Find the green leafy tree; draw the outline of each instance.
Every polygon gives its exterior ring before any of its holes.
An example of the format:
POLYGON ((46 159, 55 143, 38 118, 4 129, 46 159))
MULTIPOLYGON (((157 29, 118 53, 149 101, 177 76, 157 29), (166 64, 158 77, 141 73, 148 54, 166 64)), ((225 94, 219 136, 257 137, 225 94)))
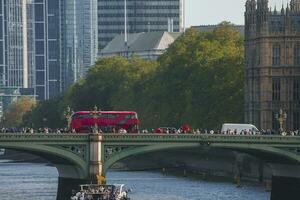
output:
POLYGON ((35 100, 29 97, 23 97, 16 101, 15 101, 5 110, 3 115, 2 126, 7 127, 19 127, 23 122, 23 116, 28 112, 32 110, 32 109, 36 104, 35 100))
POLYGON ((63 99, 60 97, 58 97, 53 99, 40 102, 31 110, 24 115, 22 125, 24 126, 36 128, 40 128, 44 127, 55 128, 66 127, 67 125, 67 121, 64 115, 64 112, 67 106, 65 105, 63 99))
POLYGON ((241 122, 243 119, 243 77, 244 55, 243 39, 237 31, 233 29, 231 25, 223 22, 219 27, 212 32, 202 33, 192 29, 189 30, 173 44, 170 47, 166 53, 159 58, 160 68, 157 75, 152 82, 151 91, 155 92, 153 99, 159 99, 154 103, 159 111, 158 116, 152 121, 166 125, 178 126, 178 125, 186 122, 190 123, 193 127, 212 128, 218 128, 223 122, 241 122))
POLYGON ((83 110, 92 110, 95 105, 102 110, 130 110, 137 111, 144 127, 171 126, 178 126, 188 122, 192 127, 207 128, 219 128, 223 122, 243 122, 244 79, 243 75, 244 57, 244 50, 243 39, 230 23, 222 22, 218 28, 211 32, 200 32, 194 29, 190 29, 176 40, 162 56, 156 61, 147 61, 134 56, 128 59, 118 56, 110 58, 100 59, 88 72, 87 76, 73 85, 64 93, 63 97, 39 103, 27 116, 27 122, 33 122, 37 127, 45 123, 42 119, 46 117, 50 127, 62 126, 64 109, 69 105, 74 111, 83 110))

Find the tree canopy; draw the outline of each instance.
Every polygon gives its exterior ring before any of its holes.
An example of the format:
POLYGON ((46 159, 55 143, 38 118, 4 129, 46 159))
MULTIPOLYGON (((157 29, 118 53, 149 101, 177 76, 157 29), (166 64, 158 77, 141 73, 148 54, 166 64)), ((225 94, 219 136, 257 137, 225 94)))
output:
POLYGON ((143 127, 170 126, 178 127, 184 123, 188 123, 194 128, 219 128, 223 122, 243 122, 243 94, 244 80, 243 76, 244 56, 244 50, 243 39, 238 32, 228 23, 222 23, 220 27, 211 32, 200 32, 194 29, 190 29, 176 40, 162 56, 156 61, 147 61, 135 56, 128 59, 121 57, 116 57, 100 59, 89 71, 86 77, 80 80, 73 85, 64 93, 63 97, 40 103, 26 118, 41 126, 41 116, 47 114, 49 120, 54 120, 53 126, 62 125, 54 119, 62 119, 63 107, 69 106, 76 110, 91 110, 96 105, 103 110, 130 110, 137 111, 143 127))
POLYGON ((32 109, 36 104, 35 100, 29 97, 22 97, 16 101, 12 102, 12 104, 5 110, 3 115, 1 125, 7 127, 17 127, 23 124, 23 117, 26 113, 31 111, 32 109))

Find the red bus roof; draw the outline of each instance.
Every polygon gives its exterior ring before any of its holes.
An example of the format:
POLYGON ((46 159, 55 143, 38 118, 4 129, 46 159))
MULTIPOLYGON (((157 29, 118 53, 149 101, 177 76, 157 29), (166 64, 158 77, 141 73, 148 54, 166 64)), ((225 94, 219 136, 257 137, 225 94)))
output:
MULTIPOLYGON (((137 112, 131 111, 96 111, 96 113, 107 114, 137 114, 137 112)), ((78 112, 74 112, 74 114, 80 114, 78 115, 85 114, 95 113, 95 111, 76 111, 78 112)))

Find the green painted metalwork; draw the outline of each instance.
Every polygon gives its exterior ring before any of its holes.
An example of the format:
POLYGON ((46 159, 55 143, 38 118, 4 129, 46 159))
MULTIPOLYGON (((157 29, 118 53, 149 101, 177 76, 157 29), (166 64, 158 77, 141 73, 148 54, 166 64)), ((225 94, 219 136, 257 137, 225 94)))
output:
MULTIPOLYGON (((253 135, 249 136, 235 135, 200 135, 184 134, 180 135, 152 134, 128 134, 124 135, 118 134, 103 134, 100 140, 98 141, 101 146, 101 157, 102 173, 104 176, 106 172, 114 163, 130 156, 164 150, 180 149, 187 148, 193 148, 201 150, 200 147, 229 149, 239 151, 246 151, 250 150, 259 153, 266 153, 287 158, 300 163, 300 137, 294 136, 267 136, 253 135)), ((92 141, 89 134, 12 134, 6 133, 0 135, 0 148, 7 148, 20 150, 57 157, 61 158, 71 163, 81 169, 85 177, 89 175, 90 159, 91 152, 90 145, 92 141)))
POLYGON ((53 157, 60 158, 73 165, 78 167, 81 171, 82 177, 87 176, 89 159, 89 136, 87 135, 56 134, 7 134, 0 134, 0 148, 4 148, 17 150, 24 151, 34 154, 40 155, 42 154, 46 156, 45 159, 47 159, 47 155, 53 157))
POLYGON ((251 150, 260 153, 268 153, 285 157, 300 163, 300 137, 279 136, 243 135, 194 135, 190 134, 180 135, 168 135, 156 134, 148 135, 150 134, 142 135, 117 135, 111 134, 103 136, 104 146, 104 168, 103 166, 104 173, 116 162, 130 156, 140 154, 158 151, 168 149, 197 148, 204 147, 229 149, 238 151, 251 150))

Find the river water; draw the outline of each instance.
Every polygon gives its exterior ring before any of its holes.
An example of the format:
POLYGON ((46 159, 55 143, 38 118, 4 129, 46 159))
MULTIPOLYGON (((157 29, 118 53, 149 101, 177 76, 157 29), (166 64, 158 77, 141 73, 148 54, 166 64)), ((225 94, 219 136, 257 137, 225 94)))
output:
MULTIPOLYGON (((244 186, 238 189, 234 184, 219 182, 208 182, 196 180, 192 180, 187 178, 180 178, 172 176, 165 176, 159 173, 151 172, 126 172, 112 171, 107 174, 108 184, 117 183, 124 183, 129 188, 134 189, 130 196, 132 200, 268 200, 271 195, 262 188, 253 186, 244 186)), ((57 182, 58 174, 56 168, 42 164, 16 163, 0 163, 0 200, 56 200, 57 182)))

